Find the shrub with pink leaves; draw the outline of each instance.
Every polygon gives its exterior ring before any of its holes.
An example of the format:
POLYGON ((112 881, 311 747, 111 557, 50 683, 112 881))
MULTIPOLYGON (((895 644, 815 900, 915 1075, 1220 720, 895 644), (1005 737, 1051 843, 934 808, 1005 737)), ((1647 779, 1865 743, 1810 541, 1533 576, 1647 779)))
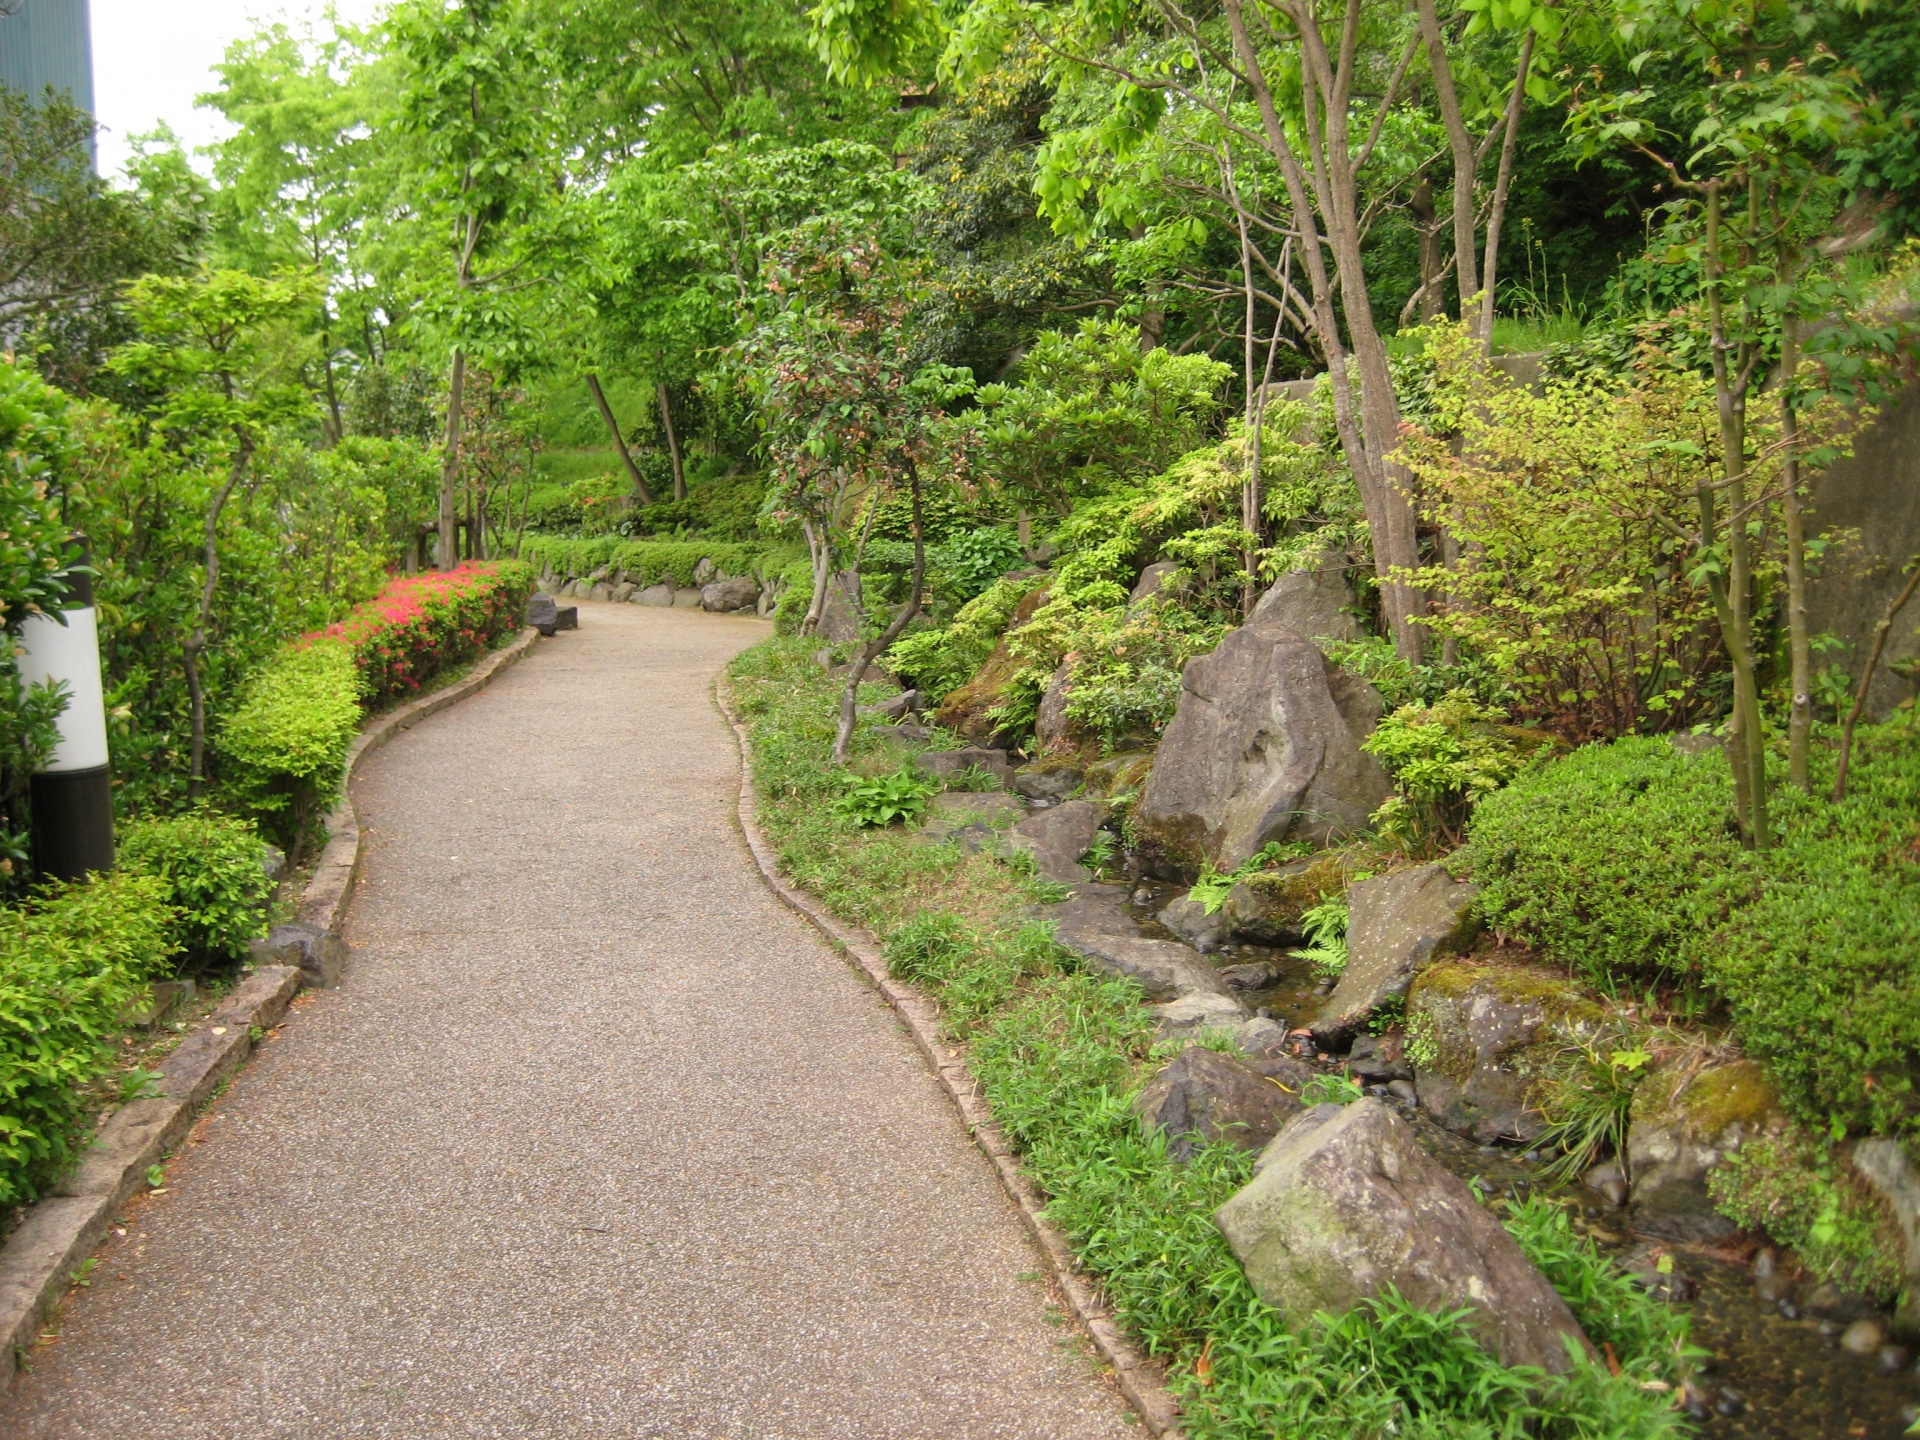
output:
POLYGON ((355 608, 346 618, 309 639, 328 638, 344 642, 353 653, 363 701, 373 710, 410 698, 437 672, 482 655, 519 627, 534 584, 533 568, 518 560, 466 562, 454 570, 396 578, 374 599, 355 608))

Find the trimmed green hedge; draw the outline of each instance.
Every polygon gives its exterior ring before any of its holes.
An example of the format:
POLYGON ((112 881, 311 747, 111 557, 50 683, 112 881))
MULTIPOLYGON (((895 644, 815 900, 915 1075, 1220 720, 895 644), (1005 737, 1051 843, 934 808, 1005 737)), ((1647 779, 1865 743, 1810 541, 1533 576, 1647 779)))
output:
POLYGON ((521 557, 540 569, 570 579, 582 579, 603 567, 619 567, 626 579, 644 586, 670 579, 681 588, 693 586, 695 570, 703 559, 710 559, 719 570, 729 575, 776 574, 791 562, 797 550, 791 546, 768 546, 720 541, 677 541, 631 540, 615 536, 580 538, 528 535, 520 545, 521 557))
POLYGON ((156 877, 166 886, 165 900, 179 911, 170 939, 189 963, 216 963, 244 958, 249 940, 265 935, 273 884, 264 868, 269 847, 251 823, 203 806, 175 817, 139 819, 121 827, 117 840, 117 865, 125 872, 156 877))
POLYGON ((1601 987, 1659 977, 1694 977, 1726 1002, 1746 1051, 1769 1067, 1790 1110, 1819 1131, 1838 1121, 1853 1131, 1920 1137, 1920 738, 1920 726, 1898 723, 1860 732, 1847 799, 1831 804, 1832 755, 1816 756, 1811 794, 1777 785, 1772 803, 1780 839, 1761 854, 1743 850, 1733 830, 1730 777, 1718 752, 1684 757, 1667 740, 1635 738, 1589 747, 1530 772, 1477 807, 1462 860, 1483 888, 1479 907, 1490 922, 1542 946, 1601 987))
POLYGON ((0 1208, 37 1199, 73 1158, 85 1127, 85 1088, 112 1067, 122 1015, 148 981, 169 971, 177 914, 166 901, 166 882, 156 877, 121 872, 66 887, 47 887, 22 906, 0 909, 0 1208))
POLYGON ((229 796, 262 822, 291 855, 297 854, 315 822, 338 797, 344 760, 361 720, 360 677, 350 645, 326 638, 301 642, 280 651, 253 675, 239 707, 225 720, 217 744, 229 796))

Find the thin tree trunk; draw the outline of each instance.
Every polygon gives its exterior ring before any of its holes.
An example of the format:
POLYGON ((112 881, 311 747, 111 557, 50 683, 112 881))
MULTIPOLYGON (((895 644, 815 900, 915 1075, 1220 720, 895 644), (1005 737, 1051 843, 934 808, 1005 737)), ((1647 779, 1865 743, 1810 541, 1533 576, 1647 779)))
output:
POLYGON ((1456 273, 1462 319, 1471 321, 1473 299, 1481 289, 1476 269, 1475 183, 1478 165, 1473 140, 1468 132, 1453 81, 1435 0, 1416 0, 1420 29, 1426 46, 1437 106, 1446 132, 1453 165, 1452 211, 1456 273))
POLYGON ((1894 622, 1920 586, 1920 555, 1916 555, 1908 563, 1909 578, 1907 584, 1890 603, 1876 627, 1872 647, 1856 691, 1854 702, 1844 723, 1832 799, 1836 803, 1844 798, 1855 729, 1865 710, 1871 685, 1894 622))
POLYGON ((1409 207, 1414 219, 1418 238, 1421 285, 1415 296, 1418 318, 1421 323, 1430 322, 1444 313, 1444 268, 1440 252, 1438 217, 1434 209, 1431 183, 1423 176, 1413 189, 1409 198, 1409 207))
POLYGON ((811 519, 803 518, 801 522, 812 568, 812 591, 809 605, 798 634, 809 636, 814 634, 823 615, 830 568, 830 560, 823 533, 815 527, 811 519))
POLYGON ((656 387, 658 403, 672 467, 674 500, 679 501, 684 500, 687 494, 681 453, 673 423, 667 385, 663 382, 658 382, 656 387))
POLYGON ((195 627, 183 645, 183 663, 190 701, 189 799, 200 799, 205 781, 206 723, 205 695, 199 663, 208 643, 208 634, 219 575, 218 524, 225 505, 243 476, 254 448, 250 437, 241 436, 226 479, 210 501, 204 523, 203 550, 203 580, 195 627))
POLYGON ((838 730, 832 752, 833 764, 846 765, 851 740, 857 720, 857 691, 872 661, 891 646, 918 612, 924 599, 925 556, 921 485, 916 464, 909 472, 914 558, 910 596, 882 633, 862 646, 854 661, 841 697, 838 730))
POLYGON ((1491 357, 1500 239, 1510 184, 1516 140, 1534 46, 1534 33, 1529 28, 1521 42, 1514 86, 1505 113, 1501 152, 1487 221, 1484 263, 1482 269, 1482 295, 1479 326, 1479 336, 1484 354, 1491 357))
POLYGON ((1789 782, 1804 791, 1810 790, 1812 652, 1806 593, 1806 549, 1804 514, 1801 506, 1798 415, 1792 403, 1792 384, 1798 365, 1797 345, 1790 328, 1782 342, 1780 411, 1783 440, 1783 502, 1786 543, 1786 566, 1791 696, 1789 718, 1789 782))
POLYGON ((457 346, 453 352, 450 368, 449 395, 438 503, 438 568, 443 571, 453 570, 457 563, 457 514, 455 504, 455 489, 459 466, 465 374, 465 351, 457 346))
POLYGON ((330 307, 322 303, 322 353, 324 388, 329 417, 323 425, 323 443, 327 448, 336 445, 344 435, 343 417, 337 389, 330 334, 330 307))
POLYGON ((632 456, 596 373, 589 371, 586 376, 586 382, 640 503, 651 506, 653 500, 632 456))

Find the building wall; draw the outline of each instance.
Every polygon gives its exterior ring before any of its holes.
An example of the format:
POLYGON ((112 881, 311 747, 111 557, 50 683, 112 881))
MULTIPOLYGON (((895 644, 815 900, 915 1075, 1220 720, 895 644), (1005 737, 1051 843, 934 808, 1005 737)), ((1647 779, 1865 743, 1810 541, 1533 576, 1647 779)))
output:
POLYGON ((92 113, 94 108, 88 0, 12 0, 17 13, 0 15, 0 83, 38 99, 49 86, 68 97, 75 106, 92 113))

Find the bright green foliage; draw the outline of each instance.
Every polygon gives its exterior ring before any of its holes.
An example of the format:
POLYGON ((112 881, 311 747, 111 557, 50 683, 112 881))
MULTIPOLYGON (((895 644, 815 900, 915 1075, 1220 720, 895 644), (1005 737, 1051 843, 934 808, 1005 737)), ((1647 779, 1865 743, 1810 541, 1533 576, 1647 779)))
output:
MULTIPOLYGON (((1037 583, 1031 578, 1002 577, 962 607, 948 626, 903 635, 887 652, 886 663, 892 671, 938 702, 971 678, 1002 640, 1016 609, 1037 583)), ((803 613, 806 602, 799 602, 803 613)))
POLYGON ((925 810, 928 800, 939 790, 937 784, 906 766, 889 775, 855 782, 836 804, 836 811, 854 822, 857 827, 882 827, 914 820, 925 810))
POLYGON ((121 827, 117 836, 117 866, 127 873, 151 876, 164 883, 164 900, 179 912, 170 939, 191 968, 244 958, 248 941, 265 934, 273 886, 265 871, 266 846, 254 826, 242 819, 202 806, 174 817, 140 819, 121 827))
POLYGON ((1737 900, 1750 896, 1755 872, 1752 858, 1731 830, 1732 786, 1725 762, 1717 751, 1685 756, 1667 739, 1632 737, 1603 746, 1587 746, 1562 759, 1527 771, 1505 789, 1485 797, 1473 814, 1464 862, 1482 888, 1480 908, 1495 925, 1532 940, 1594 984, 1609 988, 1624 980, 1697 975, 1704 961, 1704 943, 1737 900))
POLYGON ((229 715, 218 737, 218 750, 235 799, 272 829, 291 854, 301 848, 311 826, 339 796, 344 760, 361 718, 360 683, 352 648, 336 640, 316 640, 287 648, 256 672, 239 706, 229 715))
POLYGON ((1536 1194, 1512 1207, 1504 1225, 1567 1302, 1580 1326, 1595 1346, 1610 1345, 1625 1372, 1638 1376, 1656 1376, 1680 1368, 1692 1368, 1684 1360, 1701 1352, 1688 1350, 1688 1322, 1683 1309, 1652 1299, 1586 1237, 1573 1232, 1569 1210, 1536 1194))
POLYGON ((1556 1182, 1569 1183, 1606 1155, 1624 1156, 1634 1096, 1651 1057, 1648 1051, 1626 1042, 1623 1036, 1604 1036, 1574 1047, 1561 1056, 1532 1100, 1548 1124, 1540 1147, 1561 1152, 1544 1173, 1556 1182))
POLYGON ((167 884, 157 877, 118 873, 77 885, 45 889, 20 906, 0 909, 0 1206, 21 1205, 39 1196, 75 1154, 88 1105, 82 1089, 107 1071, 113 1061, 120 1016, 147 981, 166 972, 172 955, 176 915, 166 901, 167 884))
POLYGON ((67 398, 28 369, 0 361, 0 526, 0 624, 12 630, 33 610, 55 610, 63 597, 68 527, 61 514, 60 489, 72 481, 69 473, 74 453, 67 398))
POLYGON ((1321 979, 1338 978, 1345 970, 1350 958, 1347 934, 1350 922, 1350 908, 1344 893, 1323 900, 1302 913, 1299 926, 1310 943, 1298 954, 1310 964, 1321 979))
POLYGON ((1834 1139, 1796 1127, 1780 1137, 1749 1140, 1708 1174, 1708 1187, 1719 1210, 1740 1225, 1763 1232, 1793 1249, 1810 1269, 1847 1291, 1886 1300, 1896 1298, 1907 1281, 1898 1224, 1878 1195, 1847 1166, 1834 1139))
POLYGON ((1514 731, 1501 727, 1505 714, 1480 704, 1465 690, 1452 690, 1431 706, 1405 705, 1385 717, 1360 747, 1377 758, 1392 778, 1397 792, 1373 816, 1374 827, 1385 837, 1416 853, 1436 848, 1450 849, 1457 844, 1474 804, 1510 781, 1524 764, 1524 753, 1514 731))

